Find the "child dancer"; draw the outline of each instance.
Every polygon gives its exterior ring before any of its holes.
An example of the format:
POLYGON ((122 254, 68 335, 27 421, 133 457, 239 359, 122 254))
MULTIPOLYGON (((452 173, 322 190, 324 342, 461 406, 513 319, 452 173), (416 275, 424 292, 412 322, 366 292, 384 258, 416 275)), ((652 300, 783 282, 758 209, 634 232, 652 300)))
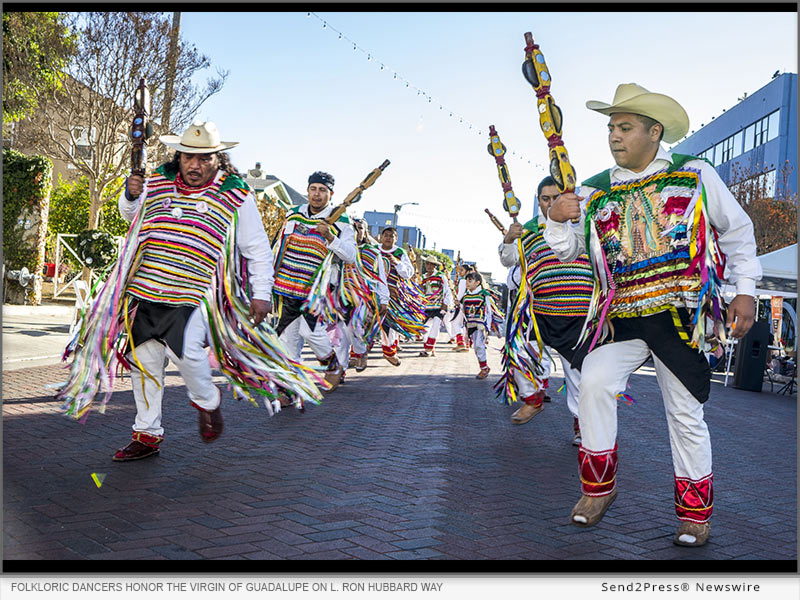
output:
POLYGON ((490 371, 486 359, 486 340, 492 324, 492 313, 490 301, 490 292, 484 289, 481 275, 476 271, 471 271, 465 275, 466 291, 461 301, 461 306, 464 314, 465 326, 479 362, 480 371, 476 377, 478 379, 485 379, 490 371))

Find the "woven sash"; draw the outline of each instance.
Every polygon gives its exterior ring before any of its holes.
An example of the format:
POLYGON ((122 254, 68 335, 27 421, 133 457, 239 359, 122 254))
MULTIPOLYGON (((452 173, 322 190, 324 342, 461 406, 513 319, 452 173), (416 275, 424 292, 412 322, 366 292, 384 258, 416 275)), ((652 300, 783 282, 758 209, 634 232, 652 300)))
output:
POLYGON ((671 172, 662 170, 641 180, 612 184, 610 192, 597 190, 589 198, 587 212, 591 217, 598 234, 601 247, 612 276, 615 292, 609 311, 609 316, 625 317, 646 315, 668 310, 671 306, 695 308, 701 287, 699 268, 692 264, 690 246, 693 241, 687 233, 686 224, 681 222, 690 203, 700 192, 700 176, 698 170, 685 167, 671 172))
MULTIPOLYGON (((379 280, 379 269, 377 259, 378 261, 379 250, 377 246, 367 244, 363 244, 358 250, 364 269, 369 277, 374 280, 379 280)), ((384 270, 388 272, 388 268, 384 270)))
POLYGON ((198 305, 210 285, 212 275, 223 252, 224 244, 236 211, 246 198, 246 191, 239 189, 231 189, 224 192, 219 191, 221 182, 211 185, 198 195, 187 196, 177 192, 174 182, 155 173, 148 181, 148 191, 144 207, 143 222, 139 236, 139 264, 127 287, 127 293, 137 299, 173 305, 198 305))
POLYGON ((284 232, 280 244, 280 248, 276 256, 276 269, 273 290, 275 294, 291 298, 306 299, 309 293, 317 270, 329 252, 326 240, 313 229, 322 220, 307 217, 298 212, 289 215, 284 226, 284 232))

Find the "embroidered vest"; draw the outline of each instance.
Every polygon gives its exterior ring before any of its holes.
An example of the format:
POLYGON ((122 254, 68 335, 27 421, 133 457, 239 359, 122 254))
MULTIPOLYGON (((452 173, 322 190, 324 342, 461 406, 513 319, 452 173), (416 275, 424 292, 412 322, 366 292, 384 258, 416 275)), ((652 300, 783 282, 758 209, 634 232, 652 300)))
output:
MULTIPOLYGON (((687 235, 687 223, 681 222, 692 200, 703 202, 700 170, 681 166, 694 157, 683 155, 672 155, 678 159, 673 165, 640 180, 608 184, 608 191, 598 188, 587 200, 587 225, 595 228, 611 277, 614 294, 608 313, 609 317, 631 317, 657 313, 668 309, 672 306, 695 308, 701 288, 700 268, 692 253, 693 236, 687 235)), ((585 183, 592 186, 602 174, 585 183)), ((698 210, 694 212, 699 217, 703 214, 698 210)))
POLYGON ((278 252, 276 254, 273 293, 290 298, 304 299, 308 297, 316 272, 329 252, 325 238, 313 229, 322 220, 304 216, 296 207, 286 218, 278 252))
POLYGON ((489 293, 487 290, 479 289, 474 292, 466 292, 462 298, 461 303, 464 313, 466 327, 477 327, 481 326, 485 328, 486 324, 487 296, 489 293))
POLYGON ((439 308, 443 302, 444 294, 444 279, 441 272, 435 272, 435 273, 424 278, 422 282, 422 287, 424 291, 426 304, 429 308, 439 308))
POLYGON ((143 222, 138 240, 140 261, 127 286, 127 293, 137 299, 165 304, 197 306, 210 286, 212 275, 224 251, 225 242, 237 211, 249 193, 247 186, 239 177, 227 175, 198 194, 185 195, 177 191, 174 181, 161 166, 147 182, 148 190, 144 205, 143 222))
POLYGON ((527 269, 527 281, 533 293, 532 311, 537 314, 571 317, 586 317, 592 297, 594 285, 594 276, 587 255, 583 253, 573 262, 561 262, 546 243, 543 236, 545 226, 535 219, 524 226, 526 231, 522 239, 527 269))

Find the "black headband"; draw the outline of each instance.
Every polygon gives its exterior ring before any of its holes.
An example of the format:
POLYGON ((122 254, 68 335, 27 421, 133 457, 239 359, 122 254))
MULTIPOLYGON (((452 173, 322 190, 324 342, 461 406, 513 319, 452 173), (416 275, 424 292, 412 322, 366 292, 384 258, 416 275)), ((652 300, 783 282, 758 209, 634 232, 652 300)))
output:
POLYGON ((326 186, 329 190, 333 191, 334 181, 334 177, 328 173, 320 171, 316 171, 309 176, 308 183, 309 187, 313 183, 319 183, 326 186))

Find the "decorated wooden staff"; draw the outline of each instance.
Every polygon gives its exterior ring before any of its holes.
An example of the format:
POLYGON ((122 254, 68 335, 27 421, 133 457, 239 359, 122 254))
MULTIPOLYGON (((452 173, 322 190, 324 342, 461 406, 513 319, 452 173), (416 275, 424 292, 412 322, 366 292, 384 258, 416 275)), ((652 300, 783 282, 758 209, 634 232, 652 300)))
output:
POLYGON ((504 194, 503 206, 516 224, 518 216, 521 206, 519 201, 514 194, 504 156, 506 152, 506 148, 502 143, 496 130, 493 124, 489 127, 490 142, 487 148, 489 153, 495 160, 497 167, 500 180, 504 194))
POLYGON ((507 230, 503 225, 489 210, 490 209, 485 209, 486 214, 488 215, 491 221, 495 226, 504 236, 507 234, 507 230))
POLYGON ((339 206, 337 206, 325 220, 332 225, 340 218, 351 204, 358 202, 361 198, 361 194, 368 188, 373 185, 385 169, 391 162, 387 159, 379 166, 371 171, 359 185, 352 191, 348 195, 339 206))
MULTIPOLYGON (((303 305, 309 313, 315 316, 323 315, 328 322, 334 322, 337 317, 344 318, 345 305, 348 301, 347 297, 348 291, 353 298, 355 293, 366 297, 370 294, 362 277, 359 291, 348 290, 341 281, 338 289, 339 297, 333 297, 330 284, 333 273, 333 253, 329 252, 317 271, 308 296, 303 305)), ((334 225, 345 212, 349 206, 359 201, 363 192, 373 185, 390 163, 388 159, 379 166, 371 171, 357 187, 346 196, 342 203, 334 208, 331 213, 325 220, 329 225, 334 225)), ((346 276, 345 269, 340 269, 340 276, 346 276)))
POLYGON ((131 160, 131 174, 145 177, 147 158, 147 140, 152 134, 152 125, 149 120, 150 110, 150 95, 144 79, 142 77, 134 94, 134 115, 130 132, 130 138, 132 143, 131 160))
MULTIPOLYGON (((543 55, 534 41, 531 32, 526 32, 524 36, 526 44, 525 49, 525 60, 522 65, 522 71, 525 78, 534 89, 537 97, 537 104, 540 126, 549 146, 549 172, 555 181, 560 193, 575 191, 576 177, 561 136, 563 123, 561 110, 556 104, 550 92, 551 77, 543 55)), ((580 219, 572 219, 576 224, 580 219)))

